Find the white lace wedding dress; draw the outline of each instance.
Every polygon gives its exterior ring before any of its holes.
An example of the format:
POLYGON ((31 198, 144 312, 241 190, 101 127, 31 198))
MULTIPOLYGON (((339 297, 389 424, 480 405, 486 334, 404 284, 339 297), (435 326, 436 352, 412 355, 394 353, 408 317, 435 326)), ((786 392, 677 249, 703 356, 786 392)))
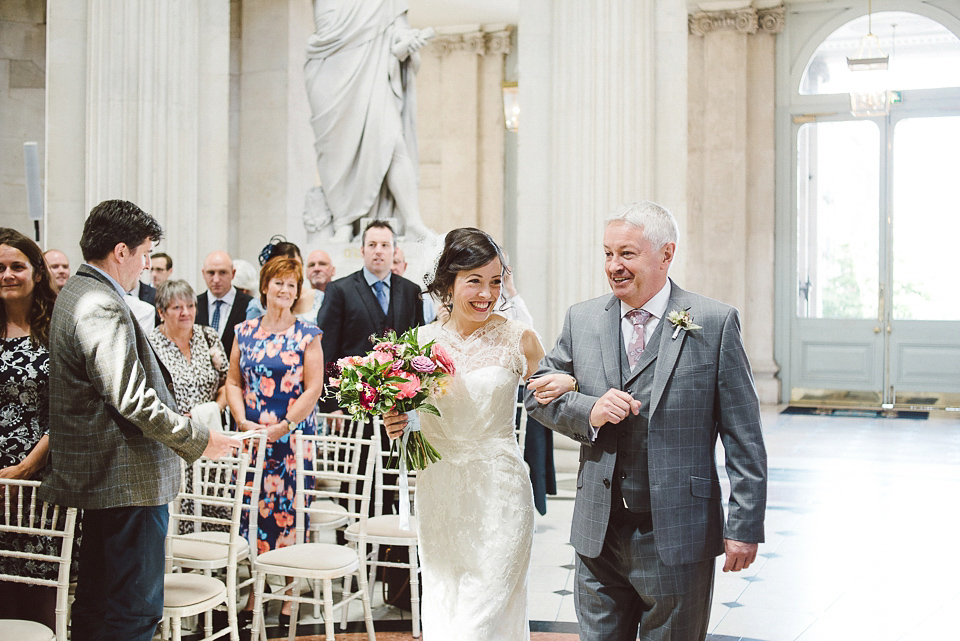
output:
POLYGON ((516 641, 529 639, 527 608, 527 577, 530 564, 534 524, 532 487, 514 434, 515 408, 518 380, 527 369, 520 343, 525 326, 514 321, 492 322, 465 339, 436 323, 419 330, 421 344, 433 339, 450 352, 457 369, 445 393, 434 401, 442 417, 421 413, 422 432, 443 458, 427 467, 418 479, 416 495, 423 591, 422 618, 425 641, 516 641))

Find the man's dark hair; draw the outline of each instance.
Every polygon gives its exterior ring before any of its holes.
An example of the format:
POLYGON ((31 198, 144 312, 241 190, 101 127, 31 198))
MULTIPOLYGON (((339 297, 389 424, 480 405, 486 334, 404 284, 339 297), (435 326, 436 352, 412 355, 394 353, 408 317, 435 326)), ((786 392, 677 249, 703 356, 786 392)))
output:
POLYGON ((168 254, 161 252, 157 252, 152 254, 151 255, 151 259, 158 258, 162 258, 166 260, 167 267, 166 268, 168 272, 173 267, 173 263, 172 259, 168 254))
POLYGON ((376 228, 383 228, 389 230, 391 233, 394 245, 396 247, 396 234, 391 225, 387 221, 381 220, 372 220, 364 229, 361 239, 362 240, 361 245, 365 245, 365 240, 367 232, 371 229, 376 228))
POLYGON ((132 250, 139 246, 148 239, 156 243, 162 238, 162 228, 153 216, 143 211, 136 205, 128 201, 118 200, 108 200, 102 202, 93 208, 85 222, 80 241, 81 252, 85 261, 102 260, 108 256, 119 243, 124 243, 132 250))

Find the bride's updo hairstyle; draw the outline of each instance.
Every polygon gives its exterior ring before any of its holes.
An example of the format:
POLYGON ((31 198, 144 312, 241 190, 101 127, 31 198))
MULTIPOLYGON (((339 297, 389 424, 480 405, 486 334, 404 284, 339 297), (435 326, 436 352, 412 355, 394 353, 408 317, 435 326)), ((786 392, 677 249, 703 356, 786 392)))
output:
POLYGON ((432 278, 427 274, 428 285, 425 293, 434 295, 446 305, 451 301, 455 279, 459 272, 479 268, 489 263, 496 258, 500 259, 502 271, 507 265, 500 248, 489 234, 479 229, 468 227, 451 230, 445 237, 444 247, 437 261, 435 271, 432 278))

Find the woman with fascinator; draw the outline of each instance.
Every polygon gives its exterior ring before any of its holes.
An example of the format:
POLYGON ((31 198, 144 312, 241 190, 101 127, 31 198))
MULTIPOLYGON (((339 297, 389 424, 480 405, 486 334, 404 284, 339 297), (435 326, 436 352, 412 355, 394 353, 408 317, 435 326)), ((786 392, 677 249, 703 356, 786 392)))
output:
MULTIPOLYGON (((281 235, 274 235, 258 256, 261 269, 271 260, 278 258, 288 258, 296 261, 303 267, 303 259, 299 247, 295 244, 288 241, 281 235)), ((322 298, 317 296, 312 287, 307 287, 302 290, 301 295, 292 311, 295 316, 304 322, 315 323, 322 298)), ((265 312, 265 308, 255 296, 247 306, 246 319, 249 320, 261 317, 265 312)))
MULTIPOLYGON (((527 580, 534 527, 534 504, 530 480, 513 433, 517 383, 536 371, 544 350, 531 327, 494 313, 504 276, 504 260, 500 248, 487 233, 473 227, 449 231, 428 292, 438 297, 450 312, 449 316, 419 330, 419 343, 434 341, 451 355, 456 371, 444 393, 429 401, 441 411, 439 417, 424 413, 420 416, 423 434, 443 458, 429 465, 418 478, 416 498, 423 591, 422 616, 424 637, 434 639, 494 639, 506 641, 529 640, 527 609, 527 580)), ((399 437, 407 423, 408 416, 392 410, 383 418, 390 438, 399 437)), ((554 384, 573 386, 569 375, 554 384)))

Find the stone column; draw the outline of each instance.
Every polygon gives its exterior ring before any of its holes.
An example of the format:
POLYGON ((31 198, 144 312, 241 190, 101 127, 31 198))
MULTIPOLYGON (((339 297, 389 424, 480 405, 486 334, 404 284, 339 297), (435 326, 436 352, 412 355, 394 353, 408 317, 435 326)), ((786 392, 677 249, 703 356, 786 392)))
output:
POLYGON ((528 304, 547 345, 551 345, 561 329, 564 314, 569 305, 610 291, 603 272, 602 221, 609 211, 627 201, 649 199, 665 205, 677 216, 681 229, 681 251, 671 273, 682 280, 686 226, 687 111, 686 4, 683 0, 531 0, 521 3, 519 21, 519 81, 520 99, 517 254, 514 258, 519 290, 528 304))
POLYGON ((511 47, 509 27, 489 25, 482 29, 472 25, 467 27, 438 29, 438 34, 421 52, 422 64, 417 76, 417 120, 420 161, 420 204, 422 217, 427 226, 442 234, 455 227, 472 226, 482 228, 498 240, 503 241, 504 128, 501 90, 505 57, 511 47))
POLYGON ((76 247, 87 211, 100 201, 112 198, 131 200, 156 217, 168 233, 162 248, 174 258, 176 273, 194 284, 199 280, 199 261, 209 249, 224 246, 227 230, 227 143, 229 3, 225 0, 180 0, 166 4, 137 0, 49 0, 48 5, 47 148, 47 245, 62 247, 74 261, 80 262, 76 247))
POLYGON ((733 305, 741 311, 744 339, 762 401, 774 403, 779 398, 778 367, 773 358, 774 294, 774 234, 775 212, 774 187, 774 48, 776 34, 783 30, 784 6, 760 7, 744 2, 742 7, 710 10, 710 3, 699 3, 702 10, 689 16, 689 165, 688 182, 689 256, 687 285, 691 289, 733 305))
POLYGON ((306 194, 316 183, 316 160, 313 149, 314 136, 310 123, 310 113, 303 72, 307 39, 314 30, 312 3, 305 0, 241 0, 240 8, 238 72, 236 78, 239 90, 238 129, 233 145, 238 155, 236 185, 237 211, 234 220, 236 236, 231 238, 230 250, 232 255, 256 263, 257 256, 272 235, 281 234, 305 250, 307 237, 302 218, 306 194))

